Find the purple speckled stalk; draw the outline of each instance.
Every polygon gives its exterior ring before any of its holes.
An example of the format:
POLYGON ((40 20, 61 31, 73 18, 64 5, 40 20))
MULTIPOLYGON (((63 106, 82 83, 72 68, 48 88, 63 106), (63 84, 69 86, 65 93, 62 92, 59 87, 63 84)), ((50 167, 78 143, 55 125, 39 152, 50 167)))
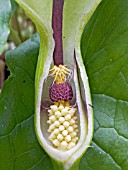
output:
POLYGON ((55 42, 55 47, 53 55, 54 60, 54 64, 58 66, 58 65, 63 64, 63 51, 62 36, 62 24, 63 14, 63 10, 64 0, 53 0, 53 4, 52 19, 52 21, 53 35, 55 42))

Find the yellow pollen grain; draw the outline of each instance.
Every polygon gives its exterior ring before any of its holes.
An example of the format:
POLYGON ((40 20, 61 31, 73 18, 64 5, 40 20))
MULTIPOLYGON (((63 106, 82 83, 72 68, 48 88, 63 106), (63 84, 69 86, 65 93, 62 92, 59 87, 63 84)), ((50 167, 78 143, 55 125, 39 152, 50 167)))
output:
POLYGON ((71 119, 69 122, 70 126, 71 125, 75 124, 75 120, 71 119))
POLYGON ((54 112, 58 111, 58 107, 55 105, 51 105, 50 107, 52 111, 53 112, 54 112))
POLYGON ((50 136, 50 141, 52 138, 52 140, 56 138, 56 136, 52 133, 50 136))
POLYGON ((62 133, 63 136, 67 136, 68 135, 68 131, 66 130, 65 129, 62 133))
POLYGON ((67 148, 68 143, 66 141, 62 141, 61 143, 61 147, 65 149, 67 148))
POLYGON ((59 128, 60 131, 63 131, 65 129, 63 125, 60 125, 59 128))
POLYGON ((78 127, 75 123, 72 127, 75 129, 78 127))
POLYGON ((53 139, 53 143, 55 146, 59 146, 60 144, 60 143, 56 138, 54 141, 53 139))
POLYGON ((64 108, 64 110, 63 108, 61 112, 62 116, 66 116, 68 112, 68 108, 64 108))
POLYGON ((58 130, 60 129, 56 129, 52 132, 56 135, 58 135, 60 131, 58 130))
POLYGON ((57 118, 53 115, 49 117, 49 121, 50 119, 53 123, 56 119, 57 118))
POLYGON ((61 112, 60 111, 56 111, 55 114, 56 117, 59 118, 61 117, 61 112))
POLYGON ((66 120, 63 124, 65 128, 66 126, 66 129, 69 125, 69 122, 67 121, 66 120))
POLYGON ((73 128, 74 127, 70 126, 67 128, 68 132, 73 132, 73 128))
POLYGON ((71 136, 69 135, 68 134, 65 138, 66 143, 67 142, 70 142, 71 140, 71 136))
POLYGON ((60 122, 56 120, 54 123, 54 126, 59 127, 60 126, 60 122))
POLYGON ((62 134, 58 134, 57 139, 60 141, 62 141, 64 138, 62 134))
POLYGON ((59 120, 60 123, 64 123, 65 122, 65 118, 64 117, 60 117, 59 120))
POLYGON ((65 116, 65 120, 70 120, 71 118, 70 114, 68 114, 65 116))
POLYGON ((70 134, 72 138, 78 135, 77 134, 76 132, 75 132, 71 132, 70 134))

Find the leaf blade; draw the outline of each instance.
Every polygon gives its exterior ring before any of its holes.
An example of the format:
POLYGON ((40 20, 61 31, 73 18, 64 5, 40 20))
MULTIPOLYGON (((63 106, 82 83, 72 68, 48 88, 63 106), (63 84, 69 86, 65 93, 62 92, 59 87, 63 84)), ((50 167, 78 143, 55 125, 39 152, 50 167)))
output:
POLYGON ((107 0, 102 2, 91 19, 84 31, 81 43, 81 49, 84 63, 86 67, 90 82, 91 92, 92 90, 94 108, 95 120, 95 129, 93 141, 94 141, 93 147, 88 150, 87 154, 85 154, 82 161, 84 166, 83 160, 86 159, 87 160, 86 165, 88 169, 92 169, 96 170, 101 169, 105 170, 110 169, 125 169, 127 166, 127 154, 126 150, 127 146, 127 122, 128 118, 127 113, 127 100, 126 96, 127 92, 127 71, 126 67, 127 63, 127 41, 128 43, 127 32, 128 28, 127 23, 128 14, 127 9, 128 4, 125 0, 121 1, 117 1, 115 0, 111 1, 107 0), (94 162, 99 162, 98 165, 94 162), (95 154, 95 161, 93 160, 95 154), (111 158, 108 160, 108 156, 111 158), (121 74, 123 71, 123 75, 121 74), (101 151, 98 150, 101 149, 101 151))
POLYGON ((4 86, 0 95, 0 125, 1 123, 0 130, 0 162, 1 168, 5 170, 8 169, 19 169, 19 168, 23 169, 30 168, 34 167, 35 169, 41 164, 47 162, 47 169, 51 169, 51 164, 49 159, 45 153, 40 146, 35 135, 34 130, 34 122, 33 118, 34 110, 34 85, 35 73, 37 61, 39 50, 39 38, 37 34, 30 39, 24 43, 14 50, 7 53, 6 57, 7 63, 11 71, 11 75, 7 81, 5 82, 4 86), (34 161, 25 161, 30 159, 34 161), (43 159, 44 156, 47 159, 43 159))

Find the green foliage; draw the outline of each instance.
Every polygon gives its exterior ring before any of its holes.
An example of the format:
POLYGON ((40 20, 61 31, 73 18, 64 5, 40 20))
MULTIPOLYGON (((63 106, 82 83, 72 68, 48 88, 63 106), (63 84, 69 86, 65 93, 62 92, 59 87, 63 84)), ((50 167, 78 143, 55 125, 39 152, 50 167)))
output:
MULTIPOLYGON (((92 145, 83 157, 80 164, 80 170, 127 170, 128 164, 127 158, 128 154, 127 148, 128 146, 128 104, 127 93, 128 89, 127 85, 128 79, 127 53, 128 35, 128 4, 127 0, 104 0, 98 8, 84 30, 81 43, 81 50, 85 66, 88 74, 93 100, 95 119, 95 130, 92 145)), ((36 35, 24 43, 16 49, 7 53, 6 61, 12 74, 6 82, 0 95, 0 168, 3 170, 24 170, 28 169, 35 170, 52 170, 51 162, 38 143, 35 135, 33 122, 34 106, 34 83, 38 52, 39 52, 39 37, 36 35)))
POLYGON ((81 170, 83 166, 90 170, 92 169, 97 170, 109 170, 107 169, 115 170, 119 170, 121 169, 126 170, 128 166, 128 160, 127 162, 128 152, 127 148, 128 146, 128 96, 127 98, 128 90, 128 56, 127 52, 128 36, 128 1, 126 0, 119 1, 119 0, 105 0, 98 8, 85 29, 82 38, 81 49, 83 58, 87 71, 89 78, 91 90, 93 98, 94 109, 95 119, 95 129, 93 141, 93 147, 89 149, 83 158, 81 164, 81 170))
POLYGON ((34 127, 33 123, 34 123, 33 117, 34 109, 34 82, 36 66, 38 54, 39 46, 39 37, 36 35, 27 41, 16 49, 7 53, 7 57, 6 60, 10 70, 11 70, 11 75, 7 81, 6 81, 0 96, 0 168, 3 170, 9 170, 16 169, 25 170, 30 168, 35 170, 36 169, 41 169, 41 166, 45 166, 45 169, 50 169, 51 165, 48 157, 44 152, 40 146, 36 138, 34 131, 34 127))

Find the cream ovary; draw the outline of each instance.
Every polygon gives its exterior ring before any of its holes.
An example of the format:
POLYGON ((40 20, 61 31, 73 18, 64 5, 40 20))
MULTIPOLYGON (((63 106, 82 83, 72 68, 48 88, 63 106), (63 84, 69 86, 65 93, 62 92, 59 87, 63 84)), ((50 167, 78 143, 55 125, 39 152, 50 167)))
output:
POLYGON ((49 123, 49 127, 48 132, 50 132, 49 140, 50 140, 55 147, 59 149, 68 150, 74 147, 76 144, 78 140, 77 133, 78 131, 76 121, 77 120, 76 111, 77 109, 73 107, 70 106, 69 102, 57 102, 53 105, 49 107, 51 108, 48 110, 49 114, 49 119, 47 122, 49 123))

